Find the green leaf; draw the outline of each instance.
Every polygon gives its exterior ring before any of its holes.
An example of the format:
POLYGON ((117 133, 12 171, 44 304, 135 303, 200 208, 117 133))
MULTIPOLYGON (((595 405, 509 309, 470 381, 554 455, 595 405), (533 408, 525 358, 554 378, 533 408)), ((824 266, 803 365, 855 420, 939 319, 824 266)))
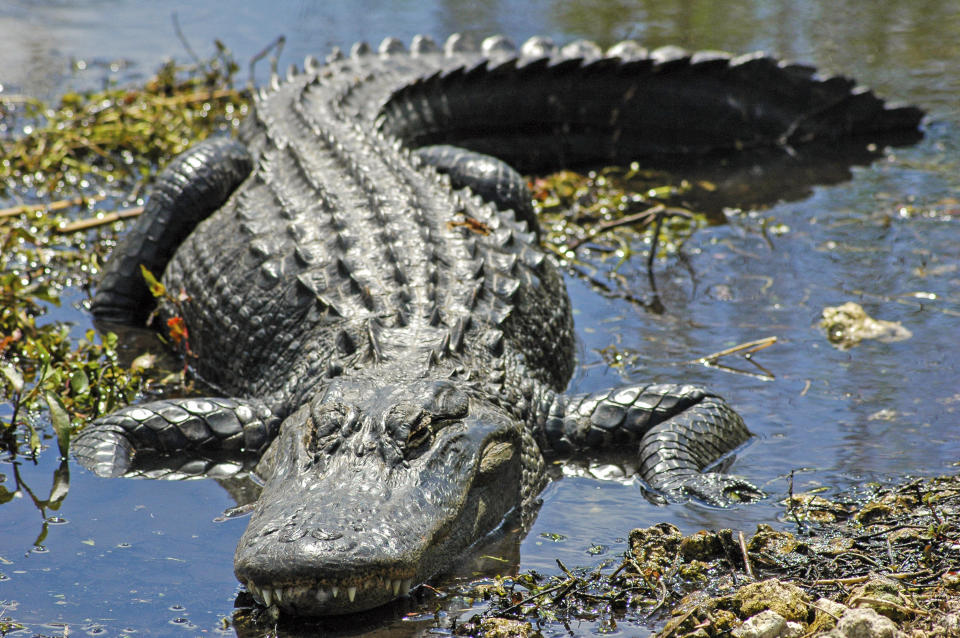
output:
POLYGON ((52 424, 57 435, 58 445, 61 457, 66 458, 68 457, 71 423, 70 417, 59 398, 54 394, 50 392, 46 392, 44 396, 48 405, 52 424))
POLYGON ((27 426, 30 433, 29 442, 31 453, 35 454, 39 452, 41 445, 39 435, 35 428, 29 421, 25 421, 26 426, 27 426))
POLYGON ((71 374, 70 379, 70 384, 74 395, 81 396, 87 394, 89 391, 89 380, 87 375, 81 368, 71 374))
POLYGON ((155 277, 151 271, 141 264, 140 267, 141 273, 144 280, 147 284, 152 296, 156 298, 163 298, 166 294, 166 287, 155 277))
POLYGON ((24 383, 22 376, 12 364, 7 363, 0 366, 0 370, 10 383, 14 392, 19 393, 22 391, 24 383))

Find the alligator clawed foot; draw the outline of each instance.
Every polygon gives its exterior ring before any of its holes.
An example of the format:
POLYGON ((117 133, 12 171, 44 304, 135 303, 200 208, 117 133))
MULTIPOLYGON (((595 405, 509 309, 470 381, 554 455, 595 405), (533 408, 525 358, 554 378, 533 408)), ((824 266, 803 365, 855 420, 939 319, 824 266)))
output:
POLYGON ((750 482, 732 475, 711 472, 690 476, 677 486, 675 493, 686 499, 699 501, 708 505, 718 507, 728 507, 741 503, 750 503, 764 498, 766 494, 750 482))

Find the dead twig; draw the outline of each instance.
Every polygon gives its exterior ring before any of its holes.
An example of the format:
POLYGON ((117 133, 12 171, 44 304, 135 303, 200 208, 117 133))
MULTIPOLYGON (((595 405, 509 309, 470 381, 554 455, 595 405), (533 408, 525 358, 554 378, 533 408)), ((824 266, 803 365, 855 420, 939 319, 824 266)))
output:
POLYGON ((648 226, 653 219, 655 215, 665 210, 665 207, 661 204, 657 204, 638 213, 628 215, 618 219, 597 223, 586 236, 574 239, 567 244, 567 248, 574 251, 585 242, 595 239, 598 235, 618 227, 626 226, 636 224, 640 224, 644 227, 648 226))
POLYGON ((721 357, 743 352, 745 356, 769 347, 776 343, 778 339, 776 336, 772 336, 744 343, 713 353, 704 356, 698 359, 686 362, 692 364, 696 363, 703 364, 711 364, 721 357))
POLYGON ((852 607, 861 602, 874 605, 885 605, 890 606, 900 611, 916 615, 921 615, 925 616, 930 615, 927 611, 920 609, 906 606, 887 600, 861 596, 849 601, 848 606, 852 607))
POLYGON ((97 201, 104 199, 104 195, 94 195, 92 196, 80 196, 72 198, 64 199, 44 204, 26 205, 21 205, 0 209, 0 218, 13 217, 18 215, 40 211, 54 212, 74 206, 83 206, 90 202, 97 201))
POLYGON ((140 206, 105 214, 101 217, 84 219, 73 222, 56 228, 55 232, 59 234, 66 234, 97 227, 115 222, 120 220, 138 216, 143 213, 143 207, 140 206))
POLYGON ((752 579, 756 579, 753 571, 744 536, 743 531, 738 531, 738 538, 746 573, 752 579))
MULTIPOLYGON (((812 585, 847 585, 858 584, 869 581, 873 576, 871 575, 846 578, 813 580, 809 583, 812 585)), ((924 571, 917 571, 915 572, 889 573, 878 574, 884 577, 899 580, 905 580, 926 575, 930 572, 924 571)))
POLYGON ((733 372, 766 380, 772 380, 776 377, 767 369, 752 358, 753 354, 775 344, 779 338, 775 336, 772 336, 744 343, 685 362, 683 364, 696 364, 719 368, 726 371, 733 372), (717 361, 722 357, 742 353, 743 358, 761 371, 761 373, 746 371, 721 364, 717 361))

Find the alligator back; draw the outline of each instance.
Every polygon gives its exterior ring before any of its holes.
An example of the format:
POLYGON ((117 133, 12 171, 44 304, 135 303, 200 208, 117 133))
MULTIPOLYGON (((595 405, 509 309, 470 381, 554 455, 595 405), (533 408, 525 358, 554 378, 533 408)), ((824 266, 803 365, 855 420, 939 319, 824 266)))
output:
POLYGON ((533 39, 517 54, 501 39, 489 39, 479 52, 453 37, 441 52, 420 38, 409 53, 395 40, 387 40, 375 54, 363 45, 321 67, 311 65, 259 96, 240 136, 257 158, 255 170, 224 207, 197 227, 175 254, 164 275, 168 287, 188 293, 181 311, 190 328, 197 373, 228 395, 266 397, 280 416, 302 402, 305 394, 345 371, 393 365, 412 377, 443 360, 464 366, 476 380, 515 374, 560 390, 572 374, 573 333, 569 303, 557 267, 538 250, 529 227, 464 191, 452 191, 448 180, 412 157, 408 149, 427 144, 450 143, 498 156, 526 171, 586 163, 619 162, 650 155, 704 153, 898 128, 920 117, 916 110, 891 108, 843 78, 820 78, 808 67, 782 64, 765 57, 693 56, 671 49, 651 53, 623 43, 605 55, 588 43, 556 52, 545 40, 533 39))

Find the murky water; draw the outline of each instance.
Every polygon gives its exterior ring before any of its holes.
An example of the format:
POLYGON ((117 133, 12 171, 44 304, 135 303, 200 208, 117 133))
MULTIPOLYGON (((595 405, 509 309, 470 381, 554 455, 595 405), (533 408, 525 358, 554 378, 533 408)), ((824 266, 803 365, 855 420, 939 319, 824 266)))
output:
MULTIPOLYGON (((851 487, 867 480, 948 472, 960 458, 960 110, 960 13, 953 2, 701 2, 690 0, 635 2, 526 2, 520 8, 497 2, 134 2, 125 0, 49 1, 7 0, 0 9, 0 80, 6 91, 45 96, 112 77, 128 82, 147 76, 165 56, 187 57, 169 18, 176 11, 186 39, 204 54, 218 37, 246 60, 280 33, 288 38, 281 65, 357 40, 463 30, 504 33, 518 40, 536 32, 563 41, 585 36, 607 44, 628 36, 652 46, 667 44, 745 52, 760 48, 854 76, 884 96, 921 105, 930 112, 925 138, 915 146, 890 150, 870 166, 854 167, 846 180, 821 187, 776 183, 770 204, 753 211, 729 211, 730 224, 701 230, 685 250, 686 261, 662 261, 655 272, 667 311, 656 315, 626 299, 646 296, 646 274, 640 259, 621 267, 617 280, 606 275, 612 261, 594 274, 612 289, 602 294, 580 278, 567 278, 577 311, 581 367, 571 387, 580 392, 653 377, 708 385, 729 399, 758 435, 732 469, 760 483, 772 496, 764 503, 725 512, 687 505, 656 507, 645 501, 637 485, 568 477, 548 486, 539 518, 519 549, 520 567, 554 572, 556 557, 573 566, 595 563, 587 549, 600 543, 614 556, 630 528, 670 520, 686 531, 719 526, 751 531, 758 522, 773 522, 793 469, 795 489, 851 487), (822 307, 857 300, 872 316, 901 322, 914 336, 898 343, 867 342, 844 352, 831 346, 816 326, 822 307), (696 357, 769 335, 780 341, 757 356, 774 381, 684 363, 696 357), (613 344, 628 358, 624 368, 609 367, 600 351, 613 344), (71 72, 71 60, 88 71, 71 72)), ((220 619, 230 616, 239 587, 232 574, 232 553, 246 520, 214 521, 234 501, 212 480, 177 483, 98 479, 71 465, 68 496, 59 502, 63 479, 51 450, 37 464, 1 465, 5 489, 18 495, 0 506, 0 615, 26 624, 30 633, 113 635, 187 635, 224 632, 220 619)), ((414 633, 429 625, 397 620, 397 631, 414 633)), ((90 320, 77 310, 59 313, 85 328, 90 320)), ((572 631, 590 633, 589 623, 572 631)))

